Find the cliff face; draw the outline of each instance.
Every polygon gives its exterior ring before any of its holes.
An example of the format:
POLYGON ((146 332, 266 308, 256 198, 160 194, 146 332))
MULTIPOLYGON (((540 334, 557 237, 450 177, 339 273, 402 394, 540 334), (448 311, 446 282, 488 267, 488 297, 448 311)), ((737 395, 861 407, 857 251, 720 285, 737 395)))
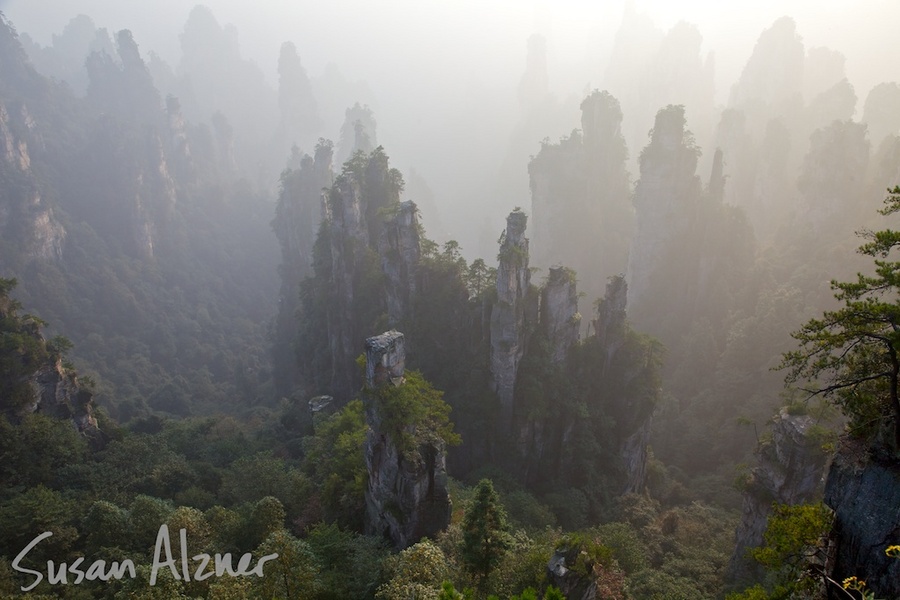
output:
POLYGON ((542 469, 536 468, 539 461, 549 459, 558 460, 561 445, 569 439, 576 424, 575 416, 564 410, 546 410, 540 406, 545 399, 543 391, 532 392, 534 378, 546 379, 544 374, 550 372, 554 381, 541 381, 551 389, 558 387, 556 377, 563 371, 571 349, 578 343, 580 319, 577 304, 578 296, 574 272, 564 267, 551 268, 548 280, 540 293, 539 320, 535 323, 537 331, 533 333, 528 325, 533 319, 525 318, 523 335, 536 337, 528 343, 528 352, 523 355, 522 372, 517 374, 516 388, 514 392, 514 418, 518 451, 526 473, 533 478, 543 477, 542 469))
POLYGON ((884 551, 888 546, 900 543, 900 462, 894 457, 871 452, 858 442, 846 440, 832 462, 825 488, 825 502, 835 513, 831 536, 835 548, 830 576, 837 581, 853 576, 865 581, 867 587, 879 598, 900 598, 900 560, 887 556, 884 551))
POLYGON ((154 257, 156 245, 160 236, 165 229, 172 215, 172 211, 177 202, 175 183, 169 172, 167 159, 160 138, 154 135, 147 140, 147 162, 136 166, 132 172, 130 186, 133 196, 131 207, 131 222, 133 230, 133 243, 138 256, 148 260, 154 257))
POLYGON ((282 260, 280 269, 281 286, 277 317, 275 323, 273 351, 273 373, 275 378, 277 393, 282 396, 289 396, 297 385, 296 358, 293 345, 296 335, 296 320, 300 302, 300 282, 312 273, 313 249, 323 214, 323 189, 332 185, 333 178, 332 167, 333 145, 324 141, 317 146, 313 157, 297 152, 297 165, 282 176, 281 189, 272 226, 281 247, 282 260))
POLYGON ((382 270, 386 279, 385 283, 388 317, 388 324, 393 327, 403 319, 411 316, 412 303, 417 287, 418 266, 421 258, 421 252, 418 217, 415 202, 407 201, 399 204, 399 211, 383 228, 379 241, 378 248, 381 259, 382 270))
POLYGON ((526 314, 536 310, 536 298, 529 298, 530 274, 528 266, 528 239, 524 237, 528 217, 523 212, 513 211, 507 218, 507 227, 502 237, 497 274, 497 300, 493 307, 491 317, 491 368, 493 388, 500 400, 502 421, 508 428, 512 422, 514 389, 518 367, 525 350, 527 336, 526 327, 526 314))
POLYGON ((684 107, 670 106, 657 114, 649 145, 642 152, 640 158, 640 178, 635 189, 633 202, 636 213, 636 230, 629 257, 628 304, 634 306, 642 300, 670 248, 672 241, 686 232, 694 215, 701 190, 700 180, 695 174, 700 151, 694 146, 691 134, 685 130, 684 107))
POLYGON ((433 537, 450 523, 451 505, 447 484, 446 453, 443 443, 426 443, 415 449, 413 455, 402 451, 398 443, 385 426, 385 417, 373 395, 384 386, 404 386, 405 343, 403 334, 393 330, 366 340, 366 380, 368 392, 365 397, 366 417, 369 429, 365 443, 365 455, 368 477, 366 493, 366 533, 390 539, 397 548, 405 548, 417 542, 423 537, 433 537))
POLYGON ((578 311, 575 273, 563 267, 550 268, 548 281, 541 292, 540 319, 540 325, 550 344, 551 361, 555 364, 559 364, 564 361, 570 348, 578 341, 578 333, 581 317, 578 311))
MULTIPOLYGON (((597 317, 593 323, 594 333, 603 361, 598 372, 614 395, 610 400, 613 414, 617 422, 618 454, 624 479, 622 493, 638 493, 644 490, 646 482, 646 470, 653 409, 659 388, 647 389, 642 392, 635 382, 646 378, 654 387, 655 367, 651 360, 643 361, 637 360, 629 347, 630 330, 626 322, 628 286, 623 276, 609 278, 604 296, 598 306, 597 317)), ((652 356, 652 347, 647 355, 652 356)))
POLYGON ((29 379, 33 392, 33 402, 30 407, 30 412, 39 412, 63 419, 71 420, 78 431, 90 438, 95 445, 102 444, 102 438, 96 418, 92 415, 92 394, 79 385, 76 375, 63 369, 61 362, 58 358, 56 361, 44 365, 29 379))
POLYGON ((0 348, 0 362, 3 366, 0 376, 0 412, 15 423, 27 414, 40 413, 62 420, 69 420, 78 431, 91 439, 95 446, 103 445, 103 438, 92 412, 92 394, 80 385, 74 372, 64 367, 59 352, 46 342, 42 334, 39 321, 28 314, 21 318, 17 313, 19 305, 7 295, 16 281, 0 278, 0 337, 4 342, 0 348))
POLYGON ((815 422, 813 418, 805 415, 790 415, 784 408, 772 426, 772 440, 758 449, 758 464, 752 471, 747 488, 744 492, 741 521, 736 531, 735 548, 729 564, 728 578, 733 581, 747 580, 762 575, 759 565, 746 555, 748 550, 761 545, 773 503, 796 504, 813 502, 820 492, 823 473, 827 457, 820 444, 810 433, 815 422))
POLYGON ((610 279, 607 283, 605 295, 599 304, 597 317, 593 324, 595 335, 601 347, 605 349, 606 357, 603 368, 604 373, 608 371, 610 363, 615 353, 624 341, 626 330, 626 311, 628 291, 628 286, 624 277, 618 276, 610 279))
POLYGON ((574 269, 581 278, 581 289, 592 299, 601 296, 606 278, 625 271, 633 225, 633 213, 629 202, 631 188, 629 176, 625 166, 627 150, 621 131, 622 114, 618 101, 607 92, 594 91, 581 103, 581 132, 575 131, 555 144, 543 143, 540 151, 528 165, 532 206, 532 263, 541 268, 564 264, 574 269))
POLYGON ((26 138, 32 134, 34 122, 24 103, 18 113, 16 122, 12 119, 5 104, 0 100, 0 173, 5 181, 0 192, 0 231, 6 239, 18 242, 26 251, 29 258, 42 261, 58 261, 62 258, 63 246, 67 232, 54 216, 54 212, 42 198, 38 184, 31 167, 31 159, 26 138), (13 134, 14 129, 20 131, 20 135, 13 134))
POLYGON ((363 218, 362 196, 359 184, 351 177, 342 176, 337 179, 323 207, 324 218, 329 231, 331 268, 330 269, 333 294, 327 313, 328 337, 332 368, 331 387, 333 395, 346 401, 353 392, 353 359, 356 354, 356 340, 354 307, 357 268, 368 245, 368 230, 363 218))

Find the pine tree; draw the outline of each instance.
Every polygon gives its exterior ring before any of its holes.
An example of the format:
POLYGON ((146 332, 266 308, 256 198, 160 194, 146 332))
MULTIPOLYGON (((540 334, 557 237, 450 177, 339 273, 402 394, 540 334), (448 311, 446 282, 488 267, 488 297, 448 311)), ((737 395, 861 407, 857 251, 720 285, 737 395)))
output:
MULTIPOLYGON (((843 309, 825 312, 821 319, 813 319, 791 335, 800 342, 800 349, 785 354, 781 367, 790 369, 787 379, 788 384, 804 379, 815 382, 806 390, 812 395, 824 396, 839 406, 850 419, 851 429, 857 436, 875 438, 879 431, 892 429, 894 448, 900 448, 900 261, 890 260, 900 248, 900 231, 887 229, 863 234, 869 241, 857 250, 875 259, 875 277, 859 274, 855 282, 830 282, 836 298, 844 303, 843 309)), ((885 200, 885 206, 880 212, 886 216, 900 211, 900 187, 895 187, 885 200)))
POLYGON ((504 508, 500 503, 499 495, 494 489, 491 481, 483 478, 476 487, 473 501, 465 513, 463 525, 463 535, 462 556, 467 569, 479 578, 479 583, 483 586, 489 574, 498 566, 511 545, 508 522, 504 508))

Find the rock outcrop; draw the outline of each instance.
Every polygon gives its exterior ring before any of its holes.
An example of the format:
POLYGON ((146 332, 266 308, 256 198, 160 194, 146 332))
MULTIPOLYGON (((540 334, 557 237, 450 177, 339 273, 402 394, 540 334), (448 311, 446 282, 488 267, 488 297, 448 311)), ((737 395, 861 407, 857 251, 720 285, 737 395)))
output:
POLYGON ((497 300, 493 307, 491 317, 491 363, 492 385, 499 398, 501 409, 501 422, 510 427, 512 423, 514 390, 518 366, 524 353, 527 339, 526 322, 534 323, 537 310, 537 296, 531 293, 528 247, 528 239, 524 237, 528 218, 522 211, 512 211, 507 218, 507 227, 501 239, 497 277, 497 300))
MULTIPOLYGON (((613 390, 633 390, 632 381, 649 376, 655 369, 651 362, 634 364, 635 357, 631 357, 631 363, 626 370, 617 365, 621 359, 620 354, 627 355, 626 347, 629 335, 633 335, 626 321, 628 286, 623 276, 619 275, 608 279, 605 295, 598 304, 597 318, 593 322, 594 333, 604 359, 598 374, 613 390)), ((611 399, 613 413, 616 417, 618 441, 618 454, 624 479, 622 493, 640 493, 645 487, 647 474, 646 470, 653 409, 658 390, 650 390, 645 398, 639 395, 632 397, 633 392, 618 395, 611 399)))
POLYGON ((61 419, 71 420, 78 431, 86 436, 97 446, 104 442, 96 419, 93 415, 92 394, 81 386, 75 374, 63 368, 60 358, 43 366, 30 378, 34 399, 29 411, 41 413, 61 419))
POLYGON ((759 565, 747 556, 747 551, 762 544, 767 522, 773 503, 796 504, 813 502, 821 492, 824 469, 828 456, 822 447, 822 438, 815 435, 816 427, 814 419, 807 415, 792 415, 783 409, 772 425, 772 440, 760 446, 757 452, 758 464, 752 471, 744 493, 741 521, 736 531, 736 545, 729 564, 728 577, 731 581, 745 581, 762 574, 759 565))
POLYGON ((53 343, 47 343, 41 331, 41 321, 29 315, 21 316, 17 314, 19 304, 7 295, 16 281, 0 278, 0 338, 5 342, 0 349, 0 362, 4 367, 0 375, 0 415, 4 415, 14 424, 27 415, 35 413, 41 413, 57 419, 70 421, 77 430, 90 439, 95 447, 101 447, 104 441, 96 419, 93 415, 92 394, 80 384, 74 370, 64 367, 60 349, 53 343))
POLYGON ((623 343, 626 333, 626 311, 628 291, 628 286, 624 277, 618 276, 609 279, 606 288, 606 293, 599 303, 597 317, 593 322, 594 333, 600 345, 606 352, 606 358, 602 372, 607 373, 614 354, 623 343))
MULTIPOLYGON (((581 317, 577 305, 578 296, 575 273, 564 267, 551 268, 549 277, 540 292, 539 318, 534 335, 527 351, 537 353, 537 357, 525 353, 522 377, 533 378, 537 369, 547 369, 558 372, 563 371, 571 350, 578 342, 581 317)), ((554 410, 534 410, 534 395, 543 396, 542 392, 522 394, 518 389, 514 391, 514 418, 518 450, 527 477, 538 478, 545 476, 536 468, 539 462, 559 453, 561 445, 568 441, 575 426, 576 417, 564 411, 554 410)), ((525 319, 523 335, 531 335, 530 319, 525 319)), ((519 378, 516 384, 520 388, 523 380, 519 378)))
POLYGON ((541 292, 540 317, 540 326, 547 338, 550 346, 551 361, 555 364, 559 364, 564 361, 570 348, 578 341, 581 316, 578 310, 575 274, 572 270, 562 267, 555 267, 550 269, 549 277, 541 292))
POLYGON ((334 300, 328 307, 327 315, 329 350, 332 361, 331 394, 345 402, 353 392, 354 369, 353 358, 357 352, 356 339, 354 305, 358 266, 368 246, 368 229, 365 222, 360 186, 354 177, 341 176, 336 181, 323 205, 323 215, 328 231, 330 245, 331 279, 334 300))
POLYGON ((447 485, 446 452, 442 443, 424 443, 410 453, 404 452, 385 426, 386 415, 382 414, 376 395, 383 386, 406 386, 404 378, 405 360, 405 341, 402 333, 392 330, 366 340, 366 418, 369 428, 364 447, 368 479, 366 491, 366 533, 389 539, 397 548, 402 549, 416 543, 423 537, 432 537, 449 525, 452 508, 447 485))
POLYGON ((18 112, 19 121, 13 122, 6 106, 0 101, 0 172, 5 182, 0 191, 0 234, 8 240, 14 241, 24 248, 30 258, 42 261, 58 261, 62 258, 63 246, 66 236, 66 231, 56 218, 53 210, 42 198, 39 186, 31 168, 31 160, 26 139, 34 125, 33 120, 24 104, 18 112), (15 129, 22 131, 22 135, 14 134, 15 129))
POLYGON ((630 203, 631 189, 630 178, 625 166, 628 153, 621 130, 622 114, 618 101, 607 92, 593 91, 581 104, 581 132, 575 131, 555 144, 543 142, 539 153, 528 164, 531 193, 532 225, 532 264, 544 269, 557 264, 563 264, 574 269, 581 277, 580 286, 589 298, 600 297, 605 278, 624 271, 633 227, 633 212, 630 203))
POLYGON ((314 157, 297 152, 295 167, 282 174, 282 185, 272 226, 281 247, 282 260, 280 268, 281 286, 277 317, 275 323, 273 351, 274 363, 273 371, 277 392, 280 396, 289 397, 297 384, 296 358, 293 346, 296 336, 296 324, 297 312, 300 307, 300 282, 312 273, 313 249, 323 214, 323 189, 332 185, 333 177, 332 168, 333 144, 324 140, 316 146, 314 157))
POLYGON ((547 580, 549 584, 559 589, 567 600, 585 600, 616 599, 625 598, 625 575, 616 565, 604 565, 592 557, 585 546, 597 543, 591 540, 586 540, 579 543, 569 544, 557 548, 551 556, 546 567, 547 580))
POLYGON ((854 576, 866 582, 866 587, 878 598, 900 598, 900 560, 885 554, 887 546, 900 544, 900 460, 887 452, 872 451, 859 441, 845 440, 832 462, 825 488, 825 502, 835 513, 831 536, 834 549, 830 577, 839 582, 848 577, 854 576))
POLYGON ((397 326, 403 319, 411 317, 412 303, 417 287, 417 273, 421 255, 419 227, 416 204, 412 201, 407 201, 399 204, 399 212, 385 224, 380 236, 378 248, 381 259, 382 270, 386 278, 385 285, 389 326, 397 326))
POLYGON ((637 302, 645 302, 653 277, 657 276, 673 241, 686 233, 696 212, 696 206, 701 194, 701 183, 696 171, 699 154, 691 135, 685 128, 684 106, 669 106, 657 113, 649 144, 642 152, 640 158, 640 178, 634 191, 633 202, 636 213, 636 230, 629 257, 628 271, 628 304, 635 308, 637 302))

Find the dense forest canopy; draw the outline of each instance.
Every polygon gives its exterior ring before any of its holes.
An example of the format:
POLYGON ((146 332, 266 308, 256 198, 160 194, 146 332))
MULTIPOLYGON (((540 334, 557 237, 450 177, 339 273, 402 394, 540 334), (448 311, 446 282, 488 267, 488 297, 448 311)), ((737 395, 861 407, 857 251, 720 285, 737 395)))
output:
MULTIPOLYGON (((727 47, 710 11, 688 21, 628 1, 593 34, 590 52, 571 61, 572 45, 602 8, 563 6, 523 26, 520 11, 485 4, 478 22, 442 7, 358 7, 350 20, 316 8, 283 39, 274 39, 296 16, 286 7, 261 44, 253 24, 271 16, 265 3, 246 19, 221 2, 178 8, 179 23, 124 18, 113 9, 75 15, 54 27, 14 0, 0 24, 0 596, 114 598, 716 598, 747 599, 900 593, 895 507, 900 500, 900 425, 896 227, 900 174, 900 84, 884 64, 896 45, 865 54, 896 14, 886 7, 864 41, 823 38, 803 6, 794 17, 775 14, 727 47), (515 58, 498 48, 515 35, 515 58), (154 45, 166 28, 174 33, 168 44, 154 45)), ((875 10, 864 2, 852 17, 839 5, 827 16, 852 21, 875 10)))

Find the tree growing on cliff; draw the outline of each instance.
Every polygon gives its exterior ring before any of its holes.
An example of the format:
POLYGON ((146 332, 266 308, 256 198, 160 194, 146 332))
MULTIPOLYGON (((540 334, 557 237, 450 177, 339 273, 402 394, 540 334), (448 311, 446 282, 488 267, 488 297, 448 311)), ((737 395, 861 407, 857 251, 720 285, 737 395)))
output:
MULTIPOLYGON (((786 380, 790 384, 802 380, 816 382, 805 391, 815 396, 823 396, 838 405, 849 418, 851 433, 874 440, 880 432, 891 430, 894 449, 900 448, 900 261, 890 259, 900 247, 900 231, 885 230, 860 234, 868 241, 857 250, 875 259, 875 276, 858 274, 856 282, 830 282, 836 298, 845 305, 838 310, 825 312, 821 318, 811 320, 791 335, 800 342, 800 349, 785 354, 780 368, 790 370, 786 380)), ((900 185, 888 191, 881 214, 889 215, 900 211, 900 185)))

